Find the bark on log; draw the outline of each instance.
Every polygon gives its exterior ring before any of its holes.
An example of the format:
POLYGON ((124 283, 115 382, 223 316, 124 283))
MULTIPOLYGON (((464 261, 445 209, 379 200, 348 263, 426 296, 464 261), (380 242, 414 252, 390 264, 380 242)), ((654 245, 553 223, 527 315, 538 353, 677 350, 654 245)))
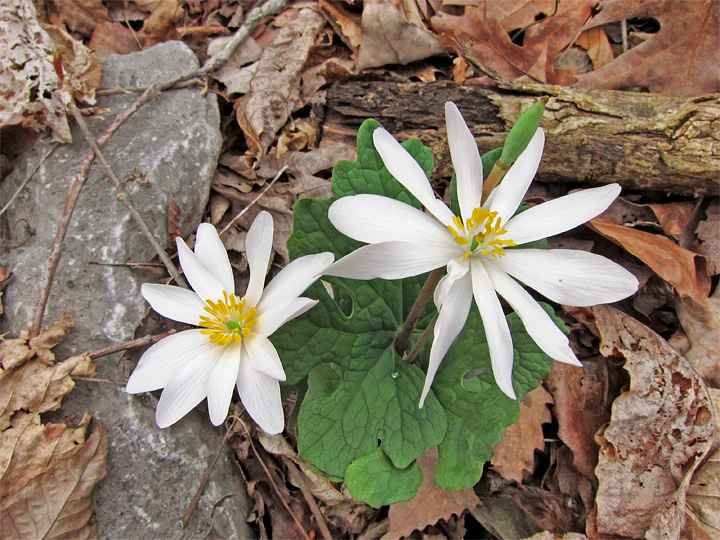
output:
POLYGON ((367 118, 374 118, 400 139, 419 137, 436 155, 436 176, 449 177, 452 173, 444 130, 444 102, 450 100, 456 103, 473 131, 482 153, 501 146, 510 128, 522 112, 539 98, 538 90, 551 97, 542 125, 547 135, 545 151, 538 175, 538 180, 588 183, 598 185, 617 182, 627 189, 659 191, 694 196, 720 193, 720 96, 680 97, 617 91, 582 90, 553 86, 532 85, 532 92, 476 86, 458 86, 450 82, 424 83, 397 83, 360 81, 336 84, 328 92, 328 114, 324 128, 324 139, 347 139, 354 136, 360 123, 367 118))

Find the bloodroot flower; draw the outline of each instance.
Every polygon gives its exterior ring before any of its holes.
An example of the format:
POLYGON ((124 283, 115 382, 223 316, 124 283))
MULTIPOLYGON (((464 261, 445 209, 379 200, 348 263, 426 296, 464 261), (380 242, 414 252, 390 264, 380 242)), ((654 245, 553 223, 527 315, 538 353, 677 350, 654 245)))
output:
POLYGON ((198 227, 194 253, 181 238, 177 239, 178 254, 184 273, 194 292, 179 287, 156 284, 144 284, 140 291, 156 312, 170 319, 201 327, 166 337, 145 352, 127 383, 126 392, 133 394, 152 391, 164 388, 156 410, 156 422, 162 428, 175 424, 207 396, 210 419, 214 425, 220 425, 226 418, 235 385, 245 410, 268 435, 283 431, 284 421, 279 382, 286 380, 280 357, 268 337, 282 325, 313 307, 317 301, 300 296, 334 260, 332 253, 322 253, 299 258, 287 264, 265 288, 264 283, 272 251, 273 221, 269 213, 261 211, 246 236, 246 255, 251 273, 245 297, 240 298, 234 294, 234 278, 227 254, 215 228, 206 222, 198 227))
POLYGON ((460 215, 456 216, 434 193, 422 168, 386 130, 379 128, 373 132, 374 144, 389 172, 420 201, 428 213, 394 199, 368 194, 344 197, 333 203, 329 210, 329 219, 337 229, 349 237, 368 244, 334 263, 325 274, 358 279, 402 279, 446 266, 448 272, 436 287, 434 299, 439 314, 435 327, 427 374, 420 402, 422 407, 440 363, 465 324, 473 298, 484 325, 495 381, 505 394, 515 399, 512 381, 514 351, 510 332, 498 295, 502 296, 520 317, 528 333, 543 351, 555 360, 581 366, 569 346, 568 339, 520 283, 534 289, 552 301, 571 306, 587 306, 618 301, 636 292, 639 283, 633 275, 608 259, 588 252, 563 249, 550 250, 523 248, 525 244, 570 230, 603 212, 621 192, 617 184, 579 191, 515 214, 539 166, 544 144, 544 132, 539 128, 530 143, 486 201, 482 200, 483 175, 482 162, 474 139, 454 103, 446 103, 446 123, 451 156, 456 175, 460 215))

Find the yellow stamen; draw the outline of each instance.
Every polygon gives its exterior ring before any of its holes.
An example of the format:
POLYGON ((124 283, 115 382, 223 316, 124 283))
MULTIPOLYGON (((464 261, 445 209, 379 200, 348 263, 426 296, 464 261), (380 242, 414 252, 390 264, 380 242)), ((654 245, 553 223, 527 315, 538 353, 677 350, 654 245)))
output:
POLYGON ((503 248, 516 245, 513 240, 501 238, 508 231, 501 226, 502 220, 498 213, 487 209, 475 208, 464 224, 459 216, 453 216, 453 223, 457 227, 447 226, 457 244, 464 246, 468 246, 467 251, 462 256, 466 259, 475 253, 497 258, 505 255, 503 248))
POLYGON ((257 321, 255 317, 256 308, 245 309, 247 301, 238 299, 234 294, 229 295, 223 291, 223 298, 216 301, 207 300, 205 310, 210 316, 200 316, 199 326, 204 328, 201 333, 207 335, 212 342, 218 345, 226 345, 232 342, 240 343, 243 337, 248 337, 252 327, 257 321))

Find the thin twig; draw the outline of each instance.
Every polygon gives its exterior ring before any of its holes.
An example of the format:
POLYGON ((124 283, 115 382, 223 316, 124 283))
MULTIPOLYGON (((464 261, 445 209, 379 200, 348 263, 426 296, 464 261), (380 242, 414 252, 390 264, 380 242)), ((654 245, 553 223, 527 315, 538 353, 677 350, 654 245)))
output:
POLYGON ((207 469, 201 482, 186 511, 180 519, 181 528, 186 529, 190 522, 196 510, 197 506, 206 486, 210 476, 215 467, 227 441, 234 425, 234 421, 230 426, 227 427, 225 435, 219 445, 214 458, 212 462, 207 469))
POLYGON ((333 537, 318 506, 314 496, 308 486, 304 474, 290 458, 282 456, 282 459, 288 469, 291 478, 296 482, 302 493, 313 515, 322 535, 324 540, 333 540, 333 537))
POLYGON ((40 167, 44 162, 56 148, 59 143, 55 143, 43 156, 38 162, 35 166, 30 174, 26 177, 10 199, 6 204, 0 211, 0 216, 8 209, 37 172, 40 167))
POLYGON ((254 453, 258 459, 278 497, 302 534, 306 540, 310 540, 310 537, 281 494, 260 454, 258 453, 246 424, 239 417, 235 417, 241 424, 245 430, 246 434, 254 453))
POLYGON ((398 335, 395 342, 395 349, 399 356, 402 358, 406 350, 412 334, 422 314, 427 303, 445 270, 445 266, 432 271, 428 277, 419 294, 408 316, 402 329, 398 335))
POLYGON ((220 231, 219 235, 221 235, 228 231, 230 227, 234 225, 244 214, 260 200, 275 183, 282 175, 288 168, 287 164, 281 169, 267 186, 244 208, 240 212, 220 231))
POLYGON ((110 384, 123 387, 127 385, 126 381, 116 381, 107 379, 91 377, 79 376, 73 375, 72 378, 75 381, 79 380, 83 381, 99 383, 110 384))
POLYGON ((94 152, 96 157, 101 163, 105 169, 112 183, 118 192, 117 199, 128 209, 136 224, 141 230, 146 237, 174 280, 181 286, 188 286, 182 277, 172 261, 153 234, 145 220, 136 208, 131 199, 123 187, 122 182, 113 170, 111 165, 98 146, 89 130, 85 120, 74 102, 69 103, 69 109, 94 152))
MULTIPOLYGON (((227 62, 241 42, 249 35, 263 18, 278 11, 286 6, 288 0, 272 0, 251 10, 242 25, 233 37, 219 53, 207 61, 202 68, 163 84, 156 84, 147 88, 136 101, 116 116, 97 141, 97 147, 102 149, 117 130, 129 117, 164 90, 184 81, 207 74, 218 69, 227 62)), ((88 179, 90 168, 95 156, 94 150, 90 150, 81 164, 80 170, 71 181, 65 206, 42 276, 40 293, 35 308, 29 338, 39 335, 57 267, 62 253, 64 241, 80 191, 88 179)))
POLYGON ((175 331, 173 330, 161 334, 151 335, 102 348, 87 353, 90 358, 94 360, 95 359, 129 349, 151 345, 175 333, 175 331))

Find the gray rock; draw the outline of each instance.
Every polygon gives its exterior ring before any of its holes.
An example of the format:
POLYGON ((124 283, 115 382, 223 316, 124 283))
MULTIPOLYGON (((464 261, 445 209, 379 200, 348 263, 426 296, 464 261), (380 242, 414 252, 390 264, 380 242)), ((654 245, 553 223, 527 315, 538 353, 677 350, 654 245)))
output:
MULTIPOLYGON (((172 427, 161 431, 154 423, 154 410, 118 385, 81 381, 63 403, 62 415, 89 412, 108 426, 110 445, 107 477, 95 491, 99 530, 102 538, 202 538, 211 527, 210 515, 214 503, 229 492, 238 494, 217 508, 213 521, 216 531, 227 538, 245 538, 253 536, 245 521, 249 508, 245 487, 228 451, 219 461, 188 531, 182 532, 177 521, 183 515, 223 437, 223 430, 211 426, 206 412, 195 411, 172 427)), ((76 206, 45 317, 45 328, 67 310, 75 316, 77 324, 56 351, 60 358, 130 340, 149 308, 138 292, 142 282, 158 280, 159 273, 117 263, 150 261, 155 253, 117 197, 97 160, 76 206)), ((163 246, 167 243, 168 211, 171 195, 181 208, 180 229, 183 236, 191 233, 202 219, 221 145, 218 107, 214 95, 202 96, 199 86, 165 92, 138 111, 118 130, 104 150, 119 178, 128 178, 133 200, 163 246), (149 184, 138 181, 134 174, 146 175, 149 184)), ((73 127, 74 144, 58 146, 3 217, 0 263, 14 274, 4 294, 4 331, 15 333, 30 325, 47 256, 61 217, 71 180, 89 148, 78 128, 73 127)), ((168 42, 139 53, 123 56, 113 55, 104 60, 103 86, 125 88, 143 86, 169 79, 197 67, 198 61, 190 49, 180 42, 168 42)), ((6 202, 50 146, 40 141, 0 186, 0 202, 6 202)), ((101 97, 98 104, 109 109, 101 118, 87 118, 93 133, 100 134, 119 111, 134 101, 138 94, 101 97)), ((101 378, 119 382, 127 379, 127 368, 116 356, 101 358, 95 362, 101 378)))

